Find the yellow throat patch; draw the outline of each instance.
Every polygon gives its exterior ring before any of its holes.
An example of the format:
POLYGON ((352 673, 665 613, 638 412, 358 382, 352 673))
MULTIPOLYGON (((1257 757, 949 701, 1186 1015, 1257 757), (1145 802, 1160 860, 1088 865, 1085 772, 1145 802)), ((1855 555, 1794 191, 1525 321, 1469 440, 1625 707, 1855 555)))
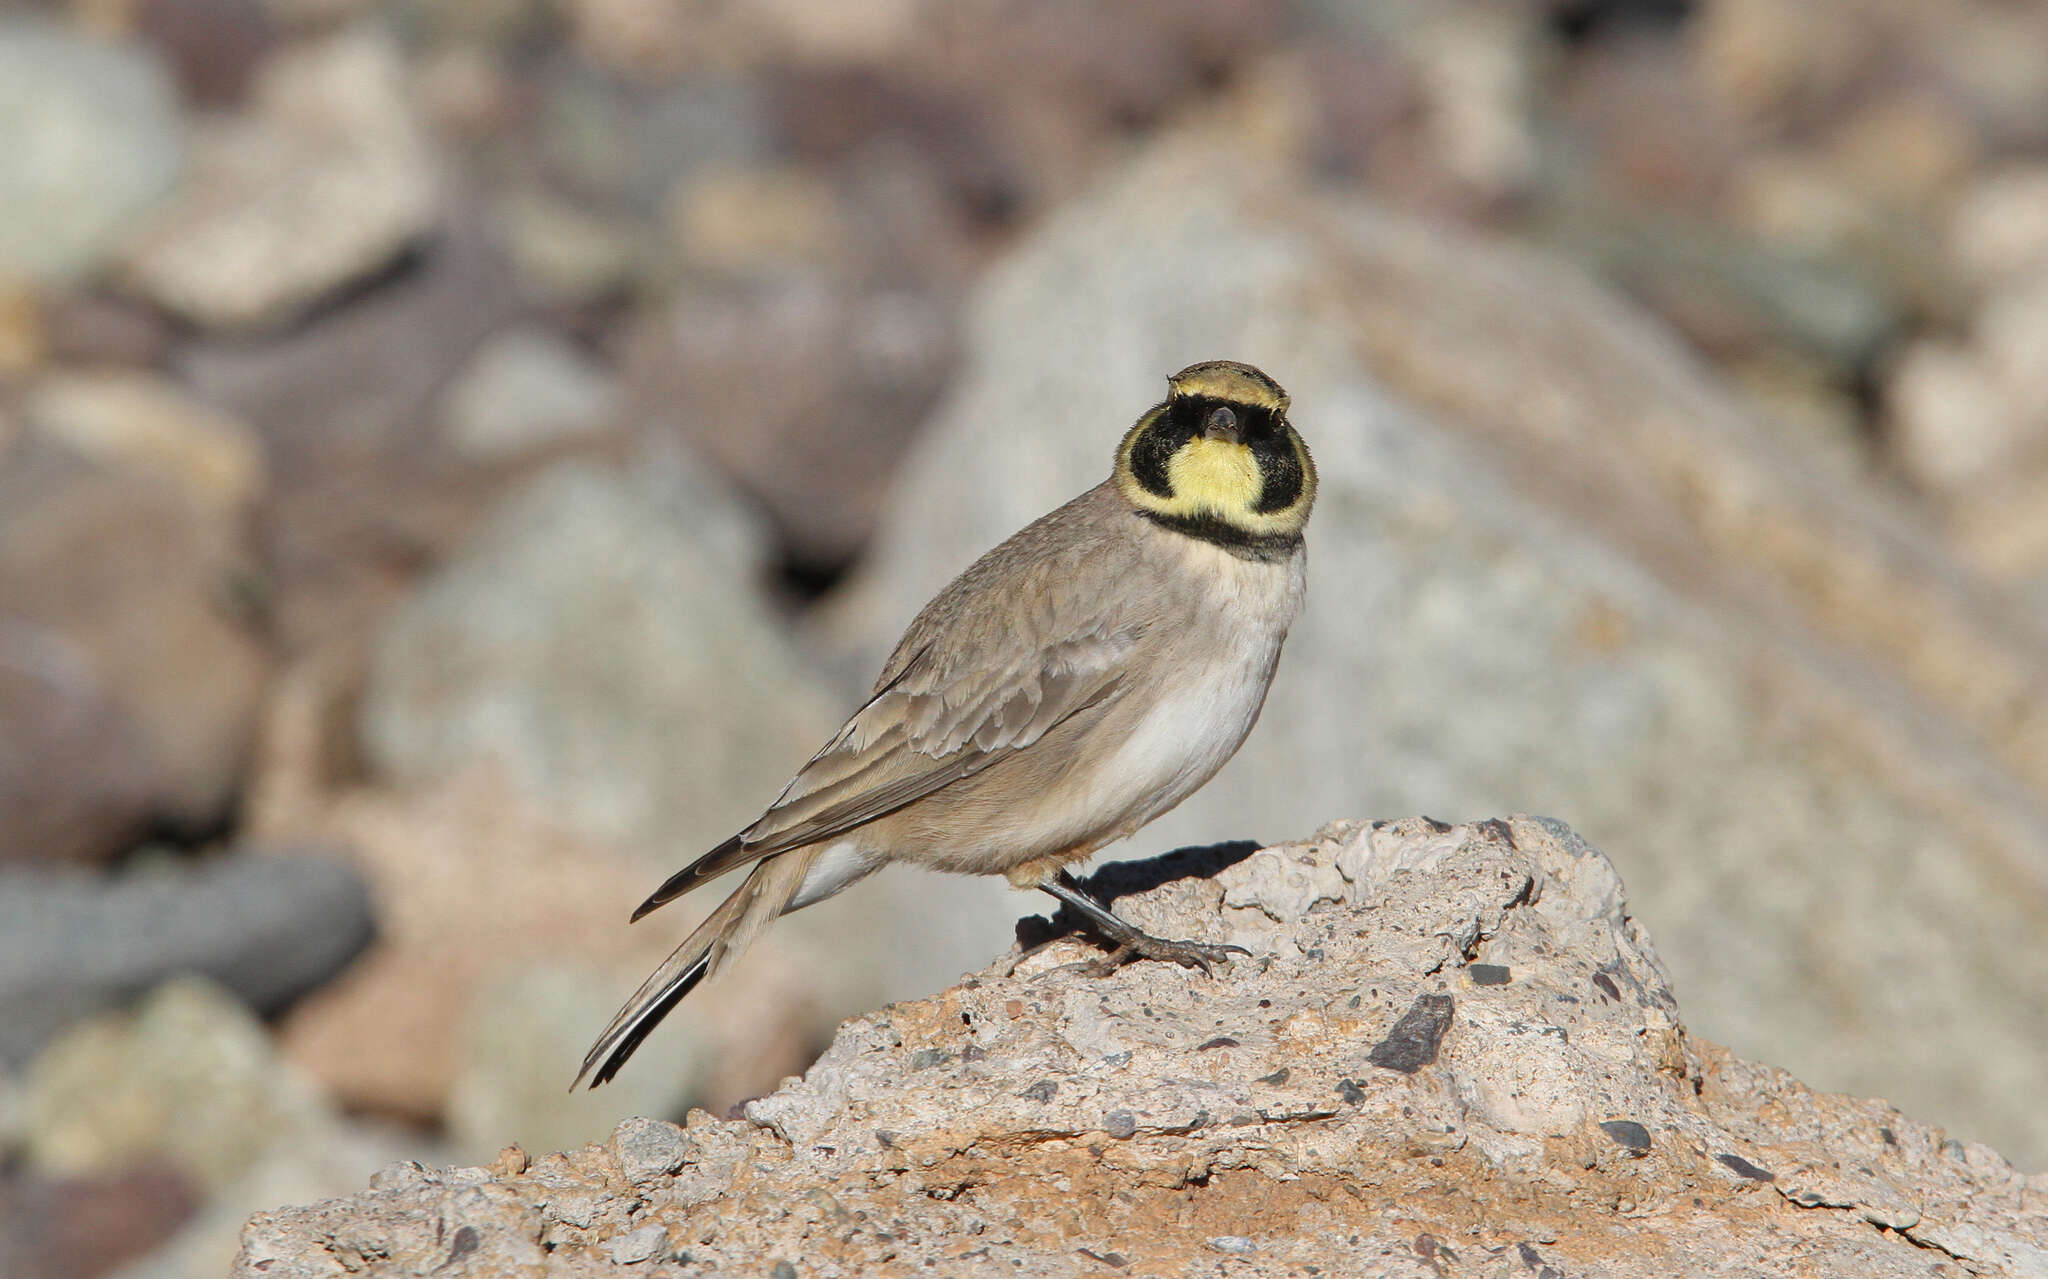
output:
POLYGON ((1168 476, 1178 504, 1185 504, 1190 513, 1206 509, 1220 514, 1239 515, 1252 513, 1263 491, 1263 480, 1253 451, 1243 444, 1199 437, 1186 442, 1168 462, 1168 476))

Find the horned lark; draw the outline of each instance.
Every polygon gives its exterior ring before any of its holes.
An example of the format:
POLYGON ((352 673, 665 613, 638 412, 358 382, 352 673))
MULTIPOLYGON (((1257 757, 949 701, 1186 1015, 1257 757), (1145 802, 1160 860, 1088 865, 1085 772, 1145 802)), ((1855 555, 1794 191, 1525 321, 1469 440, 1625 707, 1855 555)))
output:
POLYGON ((752 865, 746 879, 637 990, 593 1045, 576 1080, 609 1081, 658 1022, 702 980, 726 967, 775 917, 828 898, 892 860, 960 873, 1003 874, 1018 888, 1040 888, 1079 912, 1116 946, 1111 962, 1143 957, 1203 967, 1235 949, 1151 938, 1088 896, 1063 868, 1132 833, 1201 787, 1237 751, 1256 721, 1305 590, 1304 530, 1316 492, 1316 473, 1308 450, 1287 419, 1289 398, 1267 374, 1239 362, 1198 363, 1169 378, 1169 398, 1144 414, 1122 439, 1111 478, 1034 522, 976 562, 923 609, 896 647, 867 701, 756 822, 675 874, 634 911, 634 920, 727 870, 752 865))

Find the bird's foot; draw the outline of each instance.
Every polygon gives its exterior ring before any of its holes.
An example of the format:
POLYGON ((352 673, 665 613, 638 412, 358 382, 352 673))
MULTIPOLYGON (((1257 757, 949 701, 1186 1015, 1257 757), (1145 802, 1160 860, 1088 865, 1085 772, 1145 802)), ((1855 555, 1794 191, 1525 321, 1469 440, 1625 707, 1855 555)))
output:
POLYGON ((1079 966, 1090 976, 1106 976, 1129 963, 1142 959, 1176 963, 1184 967, 1200 969, 1205 975, 1214 976, 1210 965, 1228 962, 1233 955, 1250 955, 1249 951, 1240 946, 1158 938, 1140 932, 1123 940, 1109 954, 1079 966))

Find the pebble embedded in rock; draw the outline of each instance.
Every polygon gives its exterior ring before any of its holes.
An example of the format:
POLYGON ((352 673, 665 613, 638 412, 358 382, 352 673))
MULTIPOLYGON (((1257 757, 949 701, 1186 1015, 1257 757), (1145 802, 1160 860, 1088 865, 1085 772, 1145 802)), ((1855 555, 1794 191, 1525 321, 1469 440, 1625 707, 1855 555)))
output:
POLYGON ((1604 1133, 1617 1144, 1637 1155, 1647 1152, 1651 1146, 1650 1134, 1642 1124, 1627 1120, 1611 1120, 1602 1122, 1598 1125, 1604 1133))
POLYGON ((1451 1024, 1455 1002, 1449 995, 1425 994, 1417 997, 1386 1037, 1371 1048, 1368 1059, 1373 1065, 1410 1075, 1436 1061, 1440 1045, 1451 1024))

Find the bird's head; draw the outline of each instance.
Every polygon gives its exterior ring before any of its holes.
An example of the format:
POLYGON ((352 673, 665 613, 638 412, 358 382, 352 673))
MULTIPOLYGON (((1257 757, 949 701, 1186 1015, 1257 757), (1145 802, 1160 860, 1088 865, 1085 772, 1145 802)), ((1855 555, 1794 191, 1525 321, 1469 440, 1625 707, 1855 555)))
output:
POLYGON ((1315 498, 1317 475, 1309 450, 1288 420, 1289 397, 1269 376, 1251 365, 1230 361, 1211 361, 1192 365, 1169 378, 1169 398, 1143 415, 1126 435, 1118 451, 1115 478, 1119 490, 1139 513, 1167 527, 1228 546, 1261 551, 1289 549, 1300 539, 1315 498))

